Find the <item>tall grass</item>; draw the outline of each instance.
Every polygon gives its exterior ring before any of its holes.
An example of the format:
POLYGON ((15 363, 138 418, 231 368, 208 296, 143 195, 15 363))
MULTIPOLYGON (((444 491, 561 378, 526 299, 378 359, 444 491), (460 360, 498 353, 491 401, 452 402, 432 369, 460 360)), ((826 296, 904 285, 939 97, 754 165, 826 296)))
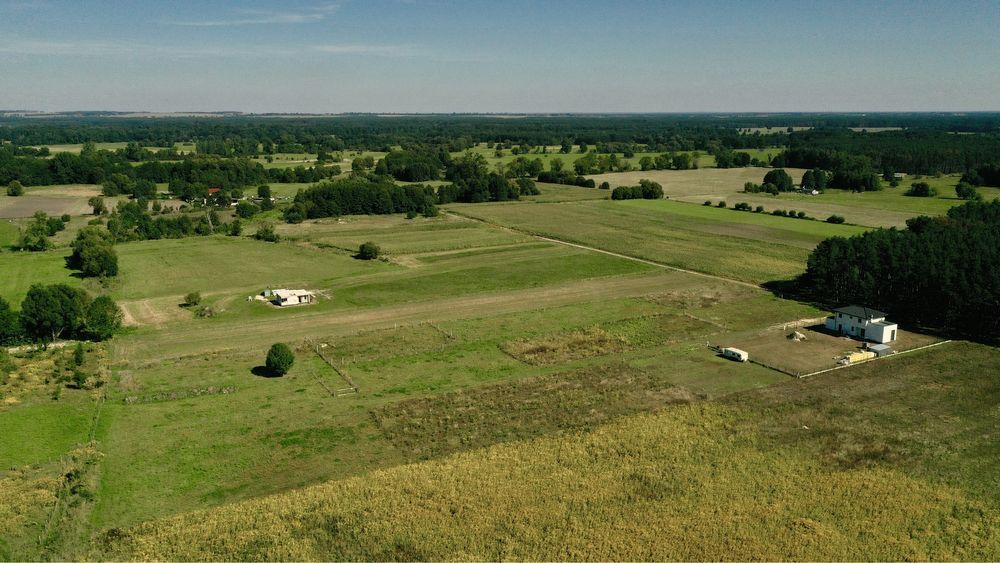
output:
POLYGON ((841 470, 790 449, 775 451, 759 447, 760 434, 744 423, 752 412, 702 403, 629 418, 593 431, 494 447, 441 460, 391 469, 280 495, 142 524, 130 530, 110 530, 98 537, 95 556, 130 559, 700 559, 995 559, 1000 552, 995 513, 959 490, 914 479, 894 469, 875 467, 841 470))

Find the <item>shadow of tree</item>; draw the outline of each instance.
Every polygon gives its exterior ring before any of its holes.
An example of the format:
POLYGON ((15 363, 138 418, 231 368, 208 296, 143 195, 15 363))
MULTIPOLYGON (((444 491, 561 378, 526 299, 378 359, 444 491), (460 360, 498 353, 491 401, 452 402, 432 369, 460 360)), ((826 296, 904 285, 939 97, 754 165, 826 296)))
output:
POLYGON ((258 377, 271 378, 275 378, 282 377, 282 374, 277 373, 262 365, 256 366, 251 369, 252 374, 258 377))

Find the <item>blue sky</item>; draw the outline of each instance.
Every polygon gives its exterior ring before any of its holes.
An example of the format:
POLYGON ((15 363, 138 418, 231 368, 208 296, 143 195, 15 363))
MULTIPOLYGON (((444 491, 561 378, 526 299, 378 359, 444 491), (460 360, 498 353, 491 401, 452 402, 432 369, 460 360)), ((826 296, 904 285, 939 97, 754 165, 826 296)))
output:
POLYGON ((116 1, 0 0, 0 109, 299 112, 603 112, 1000 110, 1000 1, 925 2, 769 1, 535 1, 358 0, 262 2, 258 1, 116 1))

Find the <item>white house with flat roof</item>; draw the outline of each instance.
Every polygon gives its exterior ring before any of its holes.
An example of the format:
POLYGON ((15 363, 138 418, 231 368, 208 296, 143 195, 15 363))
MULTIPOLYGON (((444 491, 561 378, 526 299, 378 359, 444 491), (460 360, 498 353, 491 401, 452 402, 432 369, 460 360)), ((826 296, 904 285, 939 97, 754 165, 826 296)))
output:
POLYGON ((315 295, 313 292, 299 289, 299 290, 278 289, 271 291, 272 301, 275 305, 282 306, 288 306, 304 304, 312 304, 315 300, 315 295))
POLYGON ((826 319, 825 326, 830 331, 864 340, 885 344, 896 340, 898 328, 897 324, 885 321, 886 313, 870 308, 854 305, 832 310, 834 314, 826 319))

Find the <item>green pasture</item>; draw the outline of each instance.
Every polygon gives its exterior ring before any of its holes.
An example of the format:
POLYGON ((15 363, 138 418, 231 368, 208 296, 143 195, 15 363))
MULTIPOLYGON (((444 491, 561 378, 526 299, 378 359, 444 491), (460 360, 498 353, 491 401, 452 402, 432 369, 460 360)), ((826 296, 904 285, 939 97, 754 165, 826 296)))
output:
MULTIPOLYGON (((462 391, 491 393, 484 385, 513 383, 515 408, 530 417, 537 407, 531 393, 518 396, 516 382, 538 377, 559 380, 590 369, 624 362, 643 372, 649 393, 675 386, 688 386, 694 393, 715 396, 785 380, 785 376, 761 368, 741 366, 704 353, 702 338, 724 329, 682 316, 684 311, 711 318, 713 308, 742 298, 748 290, 677 276, 675 283, 663 283, 663 299, 588 297, 567 305, 527 307, 521 312, 498 314, 485 307, 468 317, 431 324, 417 322, 378 330, 342 333, 338 336, 313 335, 311 340, 361 388, 361 393, 332 397, 329 390, 347 387, 337 374, 296 337, 277 331, 272 338, 296 345, 296 366, 283 378, 260 377, 252 371, 262 363, 266 345, 247 345, 234 335, 235 349, 161 359, 152 334, 147 345, 122 345, 118 359, 117 383, 105 406, 100 437, 106 452, 95 519, 100 527, 126 525, 141 520, 295 488, 333 478, 340 478, 449 452, 558 430, 542 425, 529 432, 494 424, 489 437, 431 447, 432 442, 448 438, 429 435, 421 452, 397 449, 382 433, 369 413, 402 402, 462 391), (556 365, 534 366, 522 363, 500 350, 505 341, 557 334, 599 325, 634 342, 623 355, 603 355, 556 365), (195 394, 210 387, 230 391, 195 394)), ((656 403, 616 404, 612 409, 587 400, 560 416, 570 425, 587 427, 604 418, 651 408, 656 403), (605 414, 592 419, 595 407, 605 414)), ((771 303, 756 300, 751 307, 765 318, 805 314, 805 310, 786 309, 768 314, 771 303)), ((181 323, 164 330, 187 332, 181 323)), ((758 324, 760 317, 738 326, 758 324)))
POLYGON ((757 283, 771 280, 791 278, 805 270, 805 261, 811 249, 823 239, 835 234, 847 236, 863 231, 856 227, 710 208, 666 200, 644 201, 618 202, 582 202, 555 206, 519 204, 484 206, 456 205, 451 208, 457 212, 523 231, 544 235, 655 261, 669 265, 757 283), (558 220, 553 220, 553 213, 558 213, 558 220))
POLYGON ((25 465, 42 464, 56 461, 74 447, 87 443, 94 411, 94 401, 84 393, 68 391, 56 402, 45 396, 44 402, 37 401, 30 404, 0 407, 0 427, 8 439, 0 440, 0 472, 25 465))

